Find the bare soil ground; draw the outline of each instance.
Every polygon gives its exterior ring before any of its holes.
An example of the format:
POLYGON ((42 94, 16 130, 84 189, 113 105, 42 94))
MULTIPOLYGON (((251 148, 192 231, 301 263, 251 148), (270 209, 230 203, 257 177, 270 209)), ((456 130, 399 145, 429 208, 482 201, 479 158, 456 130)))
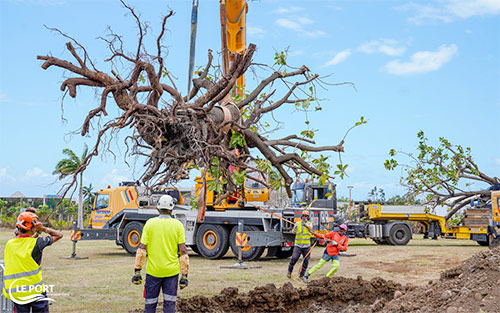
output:
MULTIPOLYGON (((330 312, 334 310, 341 312, 381 312, 415 311, 400 309, 399 305, 410 303, 421 306, 421 312, 443 312, 467 295, 469 301, 479 305, 484 301, 483 307, 477 306, 486 313, 500 282, 474 288, 476 276, 495 277, 495 271, 483 272, 471 263, 470 275, 466 268, 462 269, 463 276, 441 277, 442 271, 462 266, 462 262, 477 253, 487 253, 489 248, 481 247, 472 241, 456 240, 424 240, 418 234, 408 245, 400 247, 375 245, 371 240, 357 239, 350 240, 349 253, 355 253, 356 257, 342 257, 340 270, 331 280, 323 277, 329 269, 329 263, 313 275, 311 284, 307 286, 296 279, 300 263, 294 268, 294 277, 290 280, 285 277, 289 259, 264 259, 246 264, 262 266, 260 268, 246 270, 224 269, 219 267, 236 264, 236 258, 229 252, 222 260, 207 260, 190 251, 191 265, 189 287, 179 291, 179 311, 232 312, 250 312, 262 310, 280 312, 330 312), (442 307, 436 310, 434 306, 429 306, 429 311, 425 311, 426 306, 417 301, 418 296, 431 300, 435 296, 442 297, 447 289, 451 292, 446 303, 441 303, 442 307), (240 299, 238 303, 249 305, 240 307, 215 304, 216 298, 240 299), (307 301, 296 301, 299 291, 302 299, 306 293, 307 301), (392 298, 407 299, 400 304, 392 298), (412 290, 418 290, 413 299, 412 290), (391 311, 383 311, 385 308, 395 308, 391 311), (429 290, 433 290, 431 295, 424 294, 429 290), (463 286, 471 292, 462 291, 463 286)), ((43 273, 45 282, 54 286, 54 292, 50 296, 57 301, 51 305, 51 312, 140 312, 144 304, 142 286, 133 286, 130 282, 135 259, 111 241, 89 241, 77 243, 77 255, 90 257, 84 260, 67 260, 59 258, 71 254, 71 243, 67 231, 63 240, 45 250, 43 260, 43 273)), ((5 243, 12 235, 12 229, 0 229, 0 260, 3 256, 5 243)), ((310 267, 321 258, 324 248, 316 247, 311 254, 310 267)), ((485 256, 483 267, 489 268, 494 257, 485 256)), ((464 310, 468 308, 464 305, 454 307, 458 310, 462 307, 462 312, 477 312, 464 310)), ((498 268, 500 260, 494 259, 498 268)))

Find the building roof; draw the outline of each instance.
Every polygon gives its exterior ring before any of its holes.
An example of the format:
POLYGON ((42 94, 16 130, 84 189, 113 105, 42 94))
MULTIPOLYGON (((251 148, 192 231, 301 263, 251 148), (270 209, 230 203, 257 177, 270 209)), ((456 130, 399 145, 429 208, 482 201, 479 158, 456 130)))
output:
POLYGON ((15 193, 8 197, 11 198, 26 198, 26 196, 22 193, 20 191, 16 191, 15 193))

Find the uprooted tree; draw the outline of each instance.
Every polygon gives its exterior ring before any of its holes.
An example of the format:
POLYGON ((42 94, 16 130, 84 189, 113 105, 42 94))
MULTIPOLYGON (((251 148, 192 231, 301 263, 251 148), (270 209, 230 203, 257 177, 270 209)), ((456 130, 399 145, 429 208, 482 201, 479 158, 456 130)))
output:
MULTIPOLYGON (((244 176, 262 177, 269 174, 279 179, 286 188, 291 198, 290 186, 294 175, 306 173, 325 181, 332 176, 326 155, 316 156, 318 151, 342 152, 345 135, 337 145, 316 146, 313 139, 315 130, 307 122, 307 112, 322 109, 316 96, 316 87, 325 84, 317 74, 312 74, 306 66, 292 68, 286 64, 286 54, 276 53, 274 66, 251 63, 256 46, 251 43, 243 53, 233 55, 231 65, 227 73, 221 73, 220 67, 213 65, 213 55, 209 49, 207 64, 197 72, 198 76, 192 80, 193 87, 188 95, 184 95, 177 89, 165 62, 166 50, 163 43, 168 18, 174 15, 172 11, 163 17, 159 34, 155 35, 154 53, 149 53, 145 45, 146 38, 151 30, 148 25, 142 22, 132 7, 122 2, 125 8, 135 20, 138 30, 137 48, 132 52, 125 51, 123 38, 109 29, 108 35, 99 38, 105 41, 111 53, 106 60, 110 65, 109 74, 96 68, 83 45, 58 29, 50 29, 70 40, 65 46, 76 63, 48 55, 36 57, 44 61, 41 68, 46 69, 52 66, 65 70, 71 75, 61 84, 61 90, 75 98, 80 87, 96 88, 100 97, 99 105, 88 113, 81 129, 81 136, 87 136, 92 129, 96 129, 96 142, 81 165, 74 173, 74 177, 87 168, 92 158, 109 149, 109 141, 118 134, 120 130, 131 129, 125 136, 126 155, 144 156, 145 164, 139 180, 149 187, 175 182, 187 175, 192 168, 208 168, 214 176, 223 177, 225 183, 233 187, 241 184, 244 176), (273 112, 287 105, 294 110, 306 112, 306 128, 302 133, 274 139, 267 138, 275 126, 269 125, 265 117, 270 116, 274 119, 273 112), (242 95, 234 95, 235 81, 250 68, 254 73, 258 69, 268 73, 252 91, 242 95), (107 115, 115 104, 120 109, 117 117, 109 117, 101 124, 100 119, 107 115), (230 165, 239 168, 239 172, 229 170, 230 165), (118 70, 117 64, 122 64, 123 70, 118 70)), ((335 173, 343 176, 346 165, 338 164, 335 173)), ((365 123, 363 118, 352 127, 365 123)))
POLYGON ((400 181, 402 185, 408 188, 409 196, 414 197, 425 194, 425 203, 435 207, 439 205, 448 206, 449 212, 445 218, 449 219, 458 211, 470 203, 471 199, 478 198, 485 203, 491 196, 491 189, 500 189, 500 178, 492 177, 481 171, 471 156, 471 149, 450 143, 447 139, 440 137, 438 146, 434 147, 428 144, 428 140, 422 130, 417 135, 419 140, 417 154, 393 150, 389 153, 392 158, 397 154, 404 154, 411 160, 410 164, 400 164, 393 158, 385 161, 385 169, 392 170, 399 166, 403 168, 403 175, 400 181))

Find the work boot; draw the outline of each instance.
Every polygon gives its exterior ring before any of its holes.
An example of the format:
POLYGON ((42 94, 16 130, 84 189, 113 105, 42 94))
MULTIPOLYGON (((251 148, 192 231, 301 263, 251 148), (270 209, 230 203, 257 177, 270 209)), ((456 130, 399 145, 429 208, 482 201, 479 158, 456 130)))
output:
POLYGON ((292 275, 292 273, 290 272, 287 273, 287 278, 291 279, 292 275))
POLYGON ((300 277, 300 278, 304 283, 308 284, 309 283, 308 278, 308 274, 307 274, 304 276, 300 277))

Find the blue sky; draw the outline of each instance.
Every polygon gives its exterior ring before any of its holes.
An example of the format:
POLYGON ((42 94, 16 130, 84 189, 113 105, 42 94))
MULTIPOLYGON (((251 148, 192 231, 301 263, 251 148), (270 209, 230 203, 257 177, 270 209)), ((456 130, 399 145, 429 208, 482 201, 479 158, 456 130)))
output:
MULTIPOLYGON (((348 196, 347 185, 353 185, 353 199, 364 199, 373 186, 383 188, 388 196, 405 193, 399 185, 399 172, 387 172, 382 165, 391 148, 413 152, 417 143, 416 133, 422 129, 433 144, 440 135, 457 144, 471 147, 475 160, 482 170, 492 176, 500 176, 500 1, 494 0, 382 1, 280 1, 264 0, 249 2, 247 41, 257 44, 255 62, 272 64, 275 51, 289 50, 288 63, 297 66, 304 64, 320 75, 333 74, 327 79, 329 83, 354 82, 356 89, 346 86, 331 87, 321 93, 323 110, 310 116, 313 127, 319 130, 315 139, 321 145, 338 144, 347 129, 363 116, 369 123, 352 131, 346 140, 343 161, 349 164, 348 177, 343 180, 335 179, 339 196, 348 196)), ((101 70, 109 72, 109 64, 102 62, 109 54, 103 42, 95 39, 105 32, 108 25, 124 36, 132 50, 136 32, 132 21, 118 1, 0 0, 0 196, 8 196, 17 191, 31 197, 57 193, 61 184, 51 174, 65 147, 81 153, 84 142, 91 146, 95 139, 68 134, 80 127, 87 112, 97 106, 95 91, 81 88, 76 99, 66 97, 62 112, 60 84, 65 78, 63 71, 54 68, 42 70, 36 56, 48 54, 71 60, 64 46, 66 40, 42 26, 56 27, 80 41, 101 70)), ((165 44, 170 48, 166 66, 176 76, 179 89, 186 89, 191 1, 167 1, 130 1, 145 21, 150 21, 153 33, 158 29, 161 17, 171 8, 176 13, 169 21, 165 44)), ((85 174, 84 185, 92 183, 97 189, 137 177, 142 165, 130 168, 123 161, 123 146, 119 140, 110 145, 117 153, 116 160, 110 153, 95 159, 85 174)), ((220 50, 218 1, 200 0, 196 65, 204 65, 207 49, 220 50)), ((304 129, 303 116, 289 108, 283 108, 277 115, 285 124, 280 133, 295 133, 304 129)), ((247 74, 249 90, 257 81, 247 74)), ((338 164, 338 156, 331 154, 332 164, 338 164)), ((182 182, 183 186, 193 186, 191 182, 182 182)))

